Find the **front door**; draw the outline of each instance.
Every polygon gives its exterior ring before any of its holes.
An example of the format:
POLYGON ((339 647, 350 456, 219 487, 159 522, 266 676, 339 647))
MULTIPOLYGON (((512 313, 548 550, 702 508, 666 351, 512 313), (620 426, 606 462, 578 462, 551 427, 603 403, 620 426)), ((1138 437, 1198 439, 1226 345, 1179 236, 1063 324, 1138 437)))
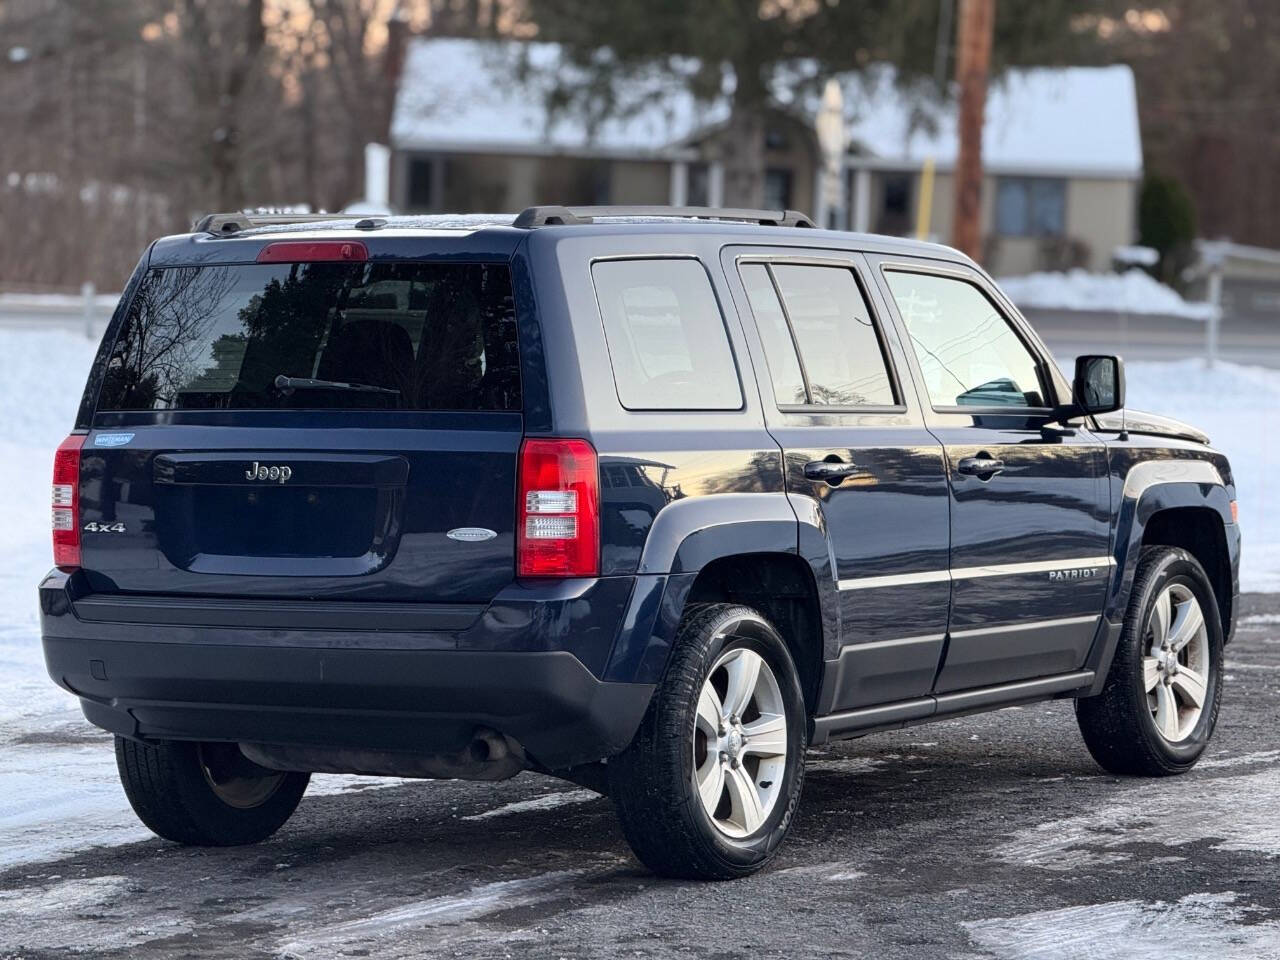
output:
POLYGON ((931 431, 944 445, 951 496, 951 554, 952 601, 947 648, 934 692, 943 693, 1070 672, 1082 667, 1097 630, 1111 567, 1105 446, 1080 423, 1067 427, 1051 421, 1050 410, 1061 398, 1061 379, 1032 333, 998 305, 997 297, 977 270, 878 259, 878 277, 897 309, 931 431))
POLYGON ((757 336, 749 336, 770 431, 784 451, 787 489, 798 511, 816 511, 826 525, 839 587, 842 649, 830 670, 822 713, 840 713, 879 703, 928 698, 943 648, 948 606, 948 495, 941 444, 928 431, 906 374, 905 355, 894 331, 881 321, 884 305, 868 281, 866 261, 859 255, 833 251, 757 250, 737 249, 725 252, 726 272, 741 281, 734 294, 744 295, 757 336))

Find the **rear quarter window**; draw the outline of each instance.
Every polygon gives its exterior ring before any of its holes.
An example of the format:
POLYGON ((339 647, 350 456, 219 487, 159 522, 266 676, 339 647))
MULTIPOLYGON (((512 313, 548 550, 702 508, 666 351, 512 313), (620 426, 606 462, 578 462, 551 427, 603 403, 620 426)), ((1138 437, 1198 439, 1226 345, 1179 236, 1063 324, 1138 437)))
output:
POLYGON ((624 407, 631 410, 736 410, 742 407, 743 397, 723 318, 704 266, 692 259, 646 259, 638 260, 599 261, 593 265, 592 273, 618 396, 624 407))
POLYGON ((149 272, 138 289, 108 361, 97 409, 105 411, 199 409, 363 408, 413 410, 517 410, 521 405, 517 334, 508 271, 506 265, 422 263, 337 263, 249 264, 157 269, 149 272), (279 377, 362 385, 366 390, 279 387, 279 377))

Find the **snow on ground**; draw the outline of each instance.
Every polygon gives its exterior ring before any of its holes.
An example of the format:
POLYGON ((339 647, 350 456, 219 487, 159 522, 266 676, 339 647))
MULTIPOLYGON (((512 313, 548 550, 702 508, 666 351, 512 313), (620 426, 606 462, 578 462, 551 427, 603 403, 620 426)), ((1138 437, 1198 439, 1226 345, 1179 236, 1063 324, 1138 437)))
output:
POLYGON ((1217 960, 1263 960, 1280 956, 1280 923, 1253 919, 1251 909, 1237 904, 1240 897, 1233 892, 1219 894, 1191 894, 1171 903, 1133 900, 1039 911, 1010 918, 996 918, 962 923, 975 943, 1001 960, 1157 960, 1161 958, 1213 956, 1217 960), (1230 938, 1223 940, 1223 926, 1232 923, 1230 938))
MULTIPOLYGON (((46 678, 39 643, 35 585, 49 566, 49 483, 53 450, 70 429, 95 345, 68 331, 0 330, 0 461, 8 465, 6 492, 0 504, 0 686, 0 868, 71 854, 93 845, 126 843, 149 836, 133 817, 117 780, 110 739, 85 723, 74 700, 46 678)), ((1274 478, 1280 475, 1280 452, 1271 432, 1280 403, 1280 372, 1225 364, 1208 372, 1198 360, 1173 363, 1134 363, 1127 368, 1131 405, 1176 417, 1201 426, 1233 461, 1246 539, 1243 584, 1246 590, 1280 591, 1280 507, 1271 506, 1274 478)), ((401 781, 354 777, 320 777, 311 790, 321 794, 368 789, 401 781)), ((540 808, 578 802, 580 793, 572 792, 533 802, 540 808)), ((517 812, 518 805, 493 811, 495 815, 517 812)))
POLYGON ((1068 272, 1036 272, 1028 275, 1001 279, 999 285, 1009 298, 1022 309, 1076 310, 1172 316, 1208 321, 1215 309, 1208 303, 1186 301, 1176 291, 1160 283, 1143 271, 1135 268, 1122 273, 1090 273, 1077 268, 1068 272))

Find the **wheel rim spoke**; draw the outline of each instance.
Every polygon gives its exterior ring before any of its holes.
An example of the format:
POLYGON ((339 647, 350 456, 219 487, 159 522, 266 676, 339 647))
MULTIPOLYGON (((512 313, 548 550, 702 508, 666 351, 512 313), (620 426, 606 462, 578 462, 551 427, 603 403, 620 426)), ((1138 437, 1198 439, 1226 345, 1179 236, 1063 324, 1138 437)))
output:
POLYGON ((1160 672, 1158 668, 1158 660, 1154 657, 1148 656, 1143 658, 1143 674, 1144 690, 1149 693, 1153 690, 1160 681, 1160 672))
POLYGON ((743 726, 743 732, 748 738, 742 749, 744 753, 765 757, 785 756, 787 749, 787 732, 785 715, 780 714, 762 714, 759 718, 743 726))
POLYGON ((1206 678, 1196 670, 1180 666, 1178 673, 1173 676, 1171 685, 1182 694, 1191 706, 1198 709, 1203 706, 1206 693, 1206 678))
POLYGON ((704 683, 699 699, 696 722, 698 728, 709 738, 714 740, 718 734, 723 718, 724 712, 718 695, 710 683, 704 683))
POLYGON ((1151 628, 1153 649, 1159 649, 1168 638, 1172 617, 1172 596, 1170 591, 1166 590, 1159 595, 1154 605, 1151 616, 1151 628))
POLYGON ((709 815, 713 815, 720 803, 724 788, 724 765, 717 753, 710 753, 702 768, 697 771, 697 786, 704 809, 708 811, 709 815))
POLYGON ((1203 613, 1197 600, 1193 597, 1180 605, 1170 633, 1171 648, 1175 651, 1181 651, 1200 631, 1204 625, 1203 613))
POLYGON ((1179 737, 1179 713, 1175 697, 1168 685, 1161 684, 1156 687, 1156 697, 1157 703, 1155 716, 1156 726, 1164 737, 1171 741, 1177 741, 1179 737))
POLYGON ((737 656, 725 664, 728 682, 723 704, 725 713, 731 717, 741 717, 755 692, 763 660, 758 655, 749 650, 741 649, 737 656))
POLYGON ((732 810, 731 821, 746 834, 757 829, 763 821, 764 815, 757 789, 750 775, 743 766, 728 768, 725 773, 725 784, 729 793, 732 810))

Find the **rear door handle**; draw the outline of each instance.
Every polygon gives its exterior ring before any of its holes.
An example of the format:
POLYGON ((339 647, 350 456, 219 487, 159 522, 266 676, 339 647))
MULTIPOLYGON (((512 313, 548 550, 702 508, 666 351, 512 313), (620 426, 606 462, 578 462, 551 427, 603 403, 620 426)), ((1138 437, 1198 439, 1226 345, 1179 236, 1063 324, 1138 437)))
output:
POLYGON ((838 486, 845 479, 858 473, 859 469, 856 464, 837 461, 822 460, 808 462, 804 468, 804 475, 808 480, 827 483, 833 486, 838 486))
POLYGON ((962 474, 978 477, 985 480, 1002 472, 1005 466, 1002 460, 984 456, 962 458, 957 465, 957 471, 962 474))

